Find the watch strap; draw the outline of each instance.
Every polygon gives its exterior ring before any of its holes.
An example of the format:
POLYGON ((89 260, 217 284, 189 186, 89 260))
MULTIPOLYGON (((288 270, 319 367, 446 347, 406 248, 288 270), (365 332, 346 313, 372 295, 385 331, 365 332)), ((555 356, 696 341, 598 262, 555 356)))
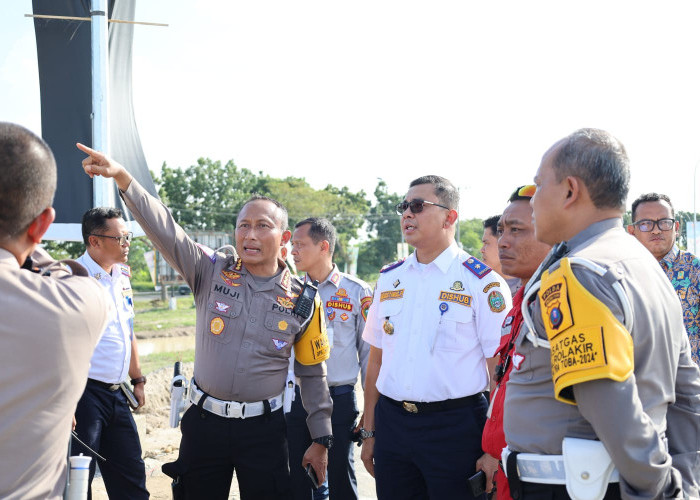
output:
POLYGON ((326 435, 328 436, 323 436, 313 439, 312 442, 319 444, 329 449, 332 447, 333 443, 333 436, 331 435, 326 435))

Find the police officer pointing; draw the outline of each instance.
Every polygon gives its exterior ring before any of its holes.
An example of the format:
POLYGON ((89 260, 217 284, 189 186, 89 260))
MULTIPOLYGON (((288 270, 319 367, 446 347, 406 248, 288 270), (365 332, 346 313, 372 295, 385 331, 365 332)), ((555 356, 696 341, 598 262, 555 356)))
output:
POLYGON ((688 339, 684 331, 680 304, 670 283, 650 253, 623 229, 622 220, 629 183, 629 163, 623 144, 603 130, 582 129, 556 143, 544 156, 535 178, 537 189, 532 201, 536 238, 555 246, 524 290, 523 318, 528 326, 516 339, 512 370, 506 393, 504 423, 507 446, 502 457, 513 498, 535 499, 548 498, 615 498, 636 499, 681 498, 681 470, 691 470, 683 460, 697 461, 697 454, 671 457, 667 443, 677 441, 675 434, 682 430, 684 440, 697 448, 699 440, 697 416, 694 422, 667 425, 667 416, 680 400, 686 415, 697 415, 698 400, 684 397, 698 390, 699 374, 691 359, 688 339))
POLYGON ((227 498, 234 468, 238 479, 242 499, 282 499, 291 495, 282 397, 292 345, 296 352, 295 373, 300 380, 302 401, 309 415, 307 422, 313 442, 304 455, 302 465, 311 464, 321 482, 325 479, 330 441, 332 404, 326 380, 325 360, 330 352, 318 296, 312 299, 303 292, 301 283, 279 258, 281 246, 289 240, 286 209, 273 199, 257 196, 245 203, 238 216, 235 233, 237 251, 232 257, 218 253, 208 254, 190 239, 176 223, 165 206, 147 194, 122 166, 90 148, 79 144, 79 148, 90 156, 82 161, 85 173, 114 178, 129 209, 166 260, 182 275, 194 292, 197 314, 195 367, 191 395, 192 405, 181 419, 182 439, 178 460, 163 467, 165 473, 177 479, 176 491, 184 498, 227 498), (297 308, 305 300, 313 300, 315 307, 297 308))

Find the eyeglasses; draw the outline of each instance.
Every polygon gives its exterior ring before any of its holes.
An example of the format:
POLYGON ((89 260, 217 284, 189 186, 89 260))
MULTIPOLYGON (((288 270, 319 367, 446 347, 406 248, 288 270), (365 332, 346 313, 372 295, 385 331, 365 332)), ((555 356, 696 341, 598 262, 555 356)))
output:
POLYGON ((659 230, 664 231, 668 231, 672 229, 676 221, 671 218, 662 218, 664 219, 653 220, 645 219, 636 222, 632 224, 637 227, 640 231, 644 232, 648 232, 653 231, 654 227, 658 226, 659 230))
POLYGON ((133 234, 134 233, 130 232, 126 234, 121 236, 113 236, 105 235, 90 233, 89 236, 103 237, 104 238, 114 239, 118 241, 120 246, 124 246, 128 243, 130 244, 133 238, 133 234))
POLYGON ((450 208, 446 206, 431 202, 426 200, 414 199, 409 202, 404 200, 396 205, 396 211, 398 215, 402 215, 410 207, 411 213, 416 214, 421 213, 426 205, 431 205, 450 210, 450 208))

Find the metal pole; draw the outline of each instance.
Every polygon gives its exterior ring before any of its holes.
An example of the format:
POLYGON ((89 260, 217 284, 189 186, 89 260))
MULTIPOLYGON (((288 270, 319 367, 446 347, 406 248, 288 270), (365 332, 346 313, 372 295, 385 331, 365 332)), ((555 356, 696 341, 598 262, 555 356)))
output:
MULTIPOLYGON (((109 70, 108 47, 108 0, 91 0, 91 40, 92 88, 92 147, 107 154, 110 152, 109 105, 109 70)), ((93 180, 93 200, 94 206, 115 206, 113 180, 97 176, 93 180)))

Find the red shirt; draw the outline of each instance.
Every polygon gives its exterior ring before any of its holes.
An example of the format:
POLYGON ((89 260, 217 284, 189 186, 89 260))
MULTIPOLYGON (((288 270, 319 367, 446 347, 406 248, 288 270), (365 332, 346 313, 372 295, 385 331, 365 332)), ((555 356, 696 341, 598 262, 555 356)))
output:
MULTIPOLYGON (((502 450, 507 445, 503 428, 503 416, 506 385, 513 367, 512 355, 515 349, 514 344, 523 323, 521 308, 524 292, 524 287, 520 287, 513 298, 513 307, 505 318, 502 327, 503 332, 499 347, 495 354, 499 356, 499 360, 496 377, 497 385, 491 395, 490 414, 486 421, 482 436, 482 447, 483 451, 500 460, 502 450)), ((507 478, 500 466, 495 476, 498 500, 511 500, 507 478)))

